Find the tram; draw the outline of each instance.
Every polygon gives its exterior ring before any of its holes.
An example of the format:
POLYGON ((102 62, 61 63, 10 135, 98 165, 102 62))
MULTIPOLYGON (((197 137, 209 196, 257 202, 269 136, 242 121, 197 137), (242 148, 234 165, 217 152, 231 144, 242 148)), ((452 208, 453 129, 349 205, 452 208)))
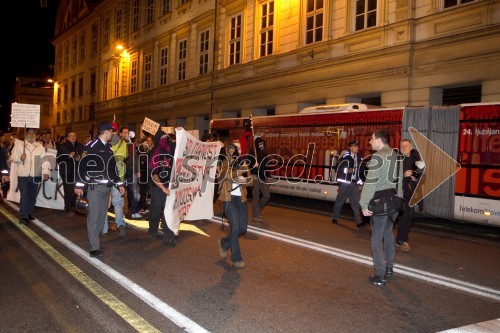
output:
MULTIPOLYGON (((500 103, 479 103, 450 106, 407 107, 395 108, 375 108, 362 104, 324 105, 306 108, 295 114, 250 117, 254 136, 261 136, 266 142, 267 153, 273 155, 272 180, 271 192, 321 200, 334 201, 337 193, 334 165, 349 141, 358 139, 361 156, 367 157, 372 153, 369 142, 374 131, 382 128, 388 130, 391 136, 390 147, 398 147, 402 138, 411 138, 408 130, 410 126, 415 128, 461 165, 460 170, 425 198, 422 213, 461 222, 500 226, 500 103)), ((211 119, 211 133, 216 134, 221 141, 231 142, 239 139, 249 118, 211 119)))

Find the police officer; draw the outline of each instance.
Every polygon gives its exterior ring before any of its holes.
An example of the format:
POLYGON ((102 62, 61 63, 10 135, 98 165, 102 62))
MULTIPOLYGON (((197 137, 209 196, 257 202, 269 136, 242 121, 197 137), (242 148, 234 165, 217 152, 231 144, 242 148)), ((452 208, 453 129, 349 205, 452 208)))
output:
POLYGON ((103 228, 108 208, 108 199, 111 187, 116 186, 122 196, 125 192, 124 185, 116 171, 116 161, 110 145, 108 142, 112 136, 113 126, 108 122, 101 122, 98 126, 98 137, 94 140, 89 142, 85 147, 82 158, 80 161, 78 171, 78 181, 75 187, 75 194, 81 196, 86 189, 87 199, 89 203, 89 212, 87 216, 87 230, 90 247, 90 257, 96 257, 103 256, 100 247, 99 237, 103 228))
POLYGON ((359 203, 360 195, 360 186, 364 183, 360 178, 359 169, 363 159, 358 153, 359 151, 359 144, 358 140, 353 140, 348 143, 349 151, 343 154, 336 167, 337 171, 337 178, 336 180, 339 184, 339 190, 334 204, 332 216, 332 223, 337 224, 343 206, 348 197, 349 198, 349 202, 354 213, 355 222, 357 227, 360 228, 364 226, 359 203))

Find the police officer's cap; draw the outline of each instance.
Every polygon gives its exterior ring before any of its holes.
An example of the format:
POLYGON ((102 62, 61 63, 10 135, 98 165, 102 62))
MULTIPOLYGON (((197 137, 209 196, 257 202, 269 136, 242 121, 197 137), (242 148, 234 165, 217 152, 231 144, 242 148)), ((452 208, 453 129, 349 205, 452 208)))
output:
POLYGON ((354 141, 350 141, 348 144, 349 147, 353 146, 357 146, 359 145, 359 141, 357 140, 352 140, 354 141))
POLYGON ((99 122, 98 129, 100 131, 111 130, 112 132, 113 128, 112 126, 111 123, 107 122, 101 122, 100 124, 99 122))

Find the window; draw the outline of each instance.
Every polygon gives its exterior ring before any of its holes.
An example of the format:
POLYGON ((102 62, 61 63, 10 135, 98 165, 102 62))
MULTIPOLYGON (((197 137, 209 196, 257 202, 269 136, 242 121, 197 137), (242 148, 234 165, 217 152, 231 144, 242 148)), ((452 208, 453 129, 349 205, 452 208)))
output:
POLYGON ((70 109, 69 121, 70 123, 74 121, 75 120, 74 115, 75 117, 75 109, 73 108, 70 109))
POLYGON ((145 55, 144 60, 144 83, 143 87, 145 91, 151 88, 151 83, 152 63, 152 54, 150 53, 145 55))
POLYGON ((162 15, 164 15, 170 12, 171 12, 171 0, 162 0, 162 15))
POLYGON ((461 5, 467 3, 473 2, 476 0, 444 0, 444 8, 448 8, 461 5))
POLYGON ((79 78, 78 87, 78 96, 83 96, 83 88, 84 82, 83 77, 81 77, 79 78))
POLYGON ((242 33, 242 15, 240 14, 235 16, 230 19, 229 55, 229 65, 232 65, 241 63, 241 54, 242 44, 241 46, 242 40, 241 41, 242 33))
POLYGON ((61 121, 61 116, 60 112, 57 112, 56 120, 56 124, 59 125, 60 125, 61 121))
POLYGON ((68 87, 66 84, 63 89, 64 94, 64 98, 63 99, 65 103, 68 99, 68 87))
POLYGON ((146 20, 146 24, 150 24, 154 22, 154 0, 147 0, 146 20))
POLYGON ((93 55, 97 54, 98 50, 98 27, 95 23, 91 28, 91 54, 93 55))
POLYGON ((468 103, 480 103, 482 95, 482 85, 476 85, 474 86, 469 86, 449 88, 444 88, 442 91, 442 105, 454 105, 468 103))
POLYGON ((117 9, 115 13, 115 39, 121 39, 122 37, 122 11, 121 9, 117 9))
POLYGON ((261 5, 261 15, 260 38, 260 55, 261 57, 273 54, 273 36, 274 14, 274 1, 270 1, 261 5))
POLYGON ((65 44, 65 48, 64 63, 64 67, 67 68, 68 68, 69 64, 69 60, 70 46, 69 42, 66 42, 65 44))
POLYGON ((117 65, 114 67, 114 71, 113 88, 113 97, 119 97, 119 82, 120 74, 119 65, 117 65))
POLYGON ((309 0, 307 4, 306 19, 306 44, 311 44, 317 42, 323 41, 323 16, 324 4, 323 0, 309 0))
POLYGON ((200 75, 208 73, 209 59, 209 30, 205 30, 200 33, 200 41, 199 68, 199 73, 200 75))
POLYGON ((139 14, 140 16, 139 0, 133 0, 132 11, 132 32, 136 32, 139 31, 139 14))
POLYGON ((178 48, 178 81, 181 81, 186 79, 187 54, 187 41, 186 39, 179 41, 178 48))
POLYGON ((110 19, 111 18, 107 17, 105 19, 104 17, 103 30, 103 47, 109 45, 109 41, 110 25, 110 19))
POLYGON ((62 122, 65 124, 67 121, 67 114, 66 110, 63 110, 62 115, 62 119, 63 117, 62 122))
POLYGON ((130 88, 130 92, 131 94, 137 92, 137 77, 138 61, 139 60, 135 59, 131 61, 131 73, 130 88))
POLYGON ((107 96, 108 82, 108 71, 104 71, 103 74, 103 79, 102 94, 102 98, 103 100, 107 100, 108 94, 107 96))
POLYGON ((79 106, 78 109, 78 120, 84 120, 83 110, 82 106, 79 106))
POLYGON ((78 48, 78 37, 76 36, 74 36, 72 43, 72 64, 76 64, 77 60, 78 48))
POLYGON ((63 67, 62 68, 63 62, 63 47, 61 46, 59 46, 57 50, 57 67, 58 71, 62 71, 63 67))
POLYGON ((90 84, 90 90, 92 94, 96 93, 96 73, 94 72, 91 73, 90 84))
POLYGON ((160 49, 160 65, 159 72, 160 78, 159 76, 160 85, 164 85, 168 83, 168 49, 169 48, 165 47, 160 49))
POLYGON ((71 99, 74 99, 76 94, 76 81, 72 80, 74 81, 71 81, 71 99))
POLYGON ((356 0, 356 10, 355 29, 356 31, 376 26, 377 18, 377 0, 356 0))
POLYGON ((82 31, 81 35, 80 36, 80 59, 82 62, 85 58, 85 44, 86 40, 85 35, 85 31, 82 31))

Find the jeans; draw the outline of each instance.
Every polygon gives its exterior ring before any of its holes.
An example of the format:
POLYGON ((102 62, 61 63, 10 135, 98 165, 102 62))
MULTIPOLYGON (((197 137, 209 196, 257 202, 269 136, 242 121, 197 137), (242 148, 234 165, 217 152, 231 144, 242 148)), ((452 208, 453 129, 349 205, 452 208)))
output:
POLYGON ((346 200, 349 198, 349 202, 353 211, 354 215, 355 223, 358 225, 363 223, 363 219, 361 215, 361 211, 359 203, 361 192, 357 184, 355 183, 344 183, 340 182, 339 190, 336 198, 334 204, 332 215, 332 219, 339 219, 341 211, 346 200))
POLYGON ((41 184, 41 177, 18 177, 18 186, 20 193, 20 209, 19 211, 21 219, 27 218, 31 215, 36 204, 36 199, 38 192, 39 185, 41 184))
MULTIPOLYGON (((124 200, 123 196, 121 196, 120 192, 116 187, 112 186, 111 189, 111 204, 113 205, 114 209, 115 219, 117 227, 124 226, 125 226, 124 215, 124 200)), ((107 232, 109 227, 108 224, 108 214, 106 214, 103 230, 103 232, 107 232)), ((106 204, 107 206, 107 201, 106 204)))
POLYGON ((238 237, 246 232, 248 223, 248 209, 246 203, 242 201, 241 196, 231 196, 231 201, 223 202, 223 209, 230 222, 230 230, 228 236, 221 239, 221 245, 224 250, 231 249, 231 260, 235 262, 243 260, 241 254, 238 237))
POLYGON ((135 195, 135 176, 133 170, 126 172, 127 190, 127 195, 129 207, 130 211, 131 210, 132 214, 138 213, 139 209, 138 206, 138 202, 135 195))
POLYGON ((394 263, 395 247, 395 241, 393 231, 393 220, 397 219, 397 214, 393 214, 392 219, 387 215, 379 215, 371 217, 371 227, 372 231, 371 240, 372 256, 376 275, 383 277, 385 274, 386 267, 393 267, 394 263))
POLYGON ((257 176, 253 176, 252 202, 252 217, 257 218, 261 216, 262 211, 269 201, 270 197, 270 185, 261 181, 257 176), (262 198, 260 197, 260 193, 262 193, 262 198))

